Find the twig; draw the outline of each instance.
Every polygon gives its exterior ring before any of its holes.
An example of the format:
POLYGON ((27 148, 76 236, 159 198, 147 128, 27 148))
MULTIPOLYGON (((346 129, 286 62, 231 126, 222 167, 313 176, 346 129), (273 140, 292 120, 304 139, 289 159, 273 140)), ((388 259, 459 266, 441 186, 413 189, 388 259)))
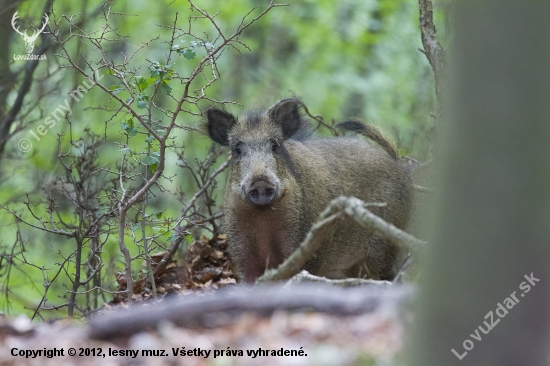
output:
POLYGON ((409 253, 405 260, 400 269, 395 277, 392 282, 394 284, 401 284, 403 280, 403 278, 408 269, 412 264, 413 262, 413 258, 412 254, 409 253))
POLYGON ((414 185, 413 188, 418 191, 424 193, 431 193, 433 189, 425 187, 418 185, 414 185))
MULTIPOLYGON (((231 158, 229 157, 222 165, 211 174, 200 189, 193 196, 187 206, 183 209, 179 219, 174 229, 176 232, 180 233, 184 232, 192 226, 198 224, 219 218, 224 214, 219 213, 199 222, 189 222, 185 225, 181 227, 181 222, 193 205, 194 203, 207 189, 211 185, 215 178, 229 166, 231 158)), ((153 273, 157 274, 162 271, 170 259, 176 252, 183 239, 181 235, 173 241, 172 241, 168 250, 156 266, 153 273)))
POLYGON ((321 125, 329 129, 334 136, 339 136, 338 130, 332 126, 324 122, 324 120, 322 116, 318 115, 312 115, 308 108, 306 104, 300 101, 300 103, 302 106, 307 115, 311 117, 313 119, 318 123, 317 127, 318 129, 321 125))

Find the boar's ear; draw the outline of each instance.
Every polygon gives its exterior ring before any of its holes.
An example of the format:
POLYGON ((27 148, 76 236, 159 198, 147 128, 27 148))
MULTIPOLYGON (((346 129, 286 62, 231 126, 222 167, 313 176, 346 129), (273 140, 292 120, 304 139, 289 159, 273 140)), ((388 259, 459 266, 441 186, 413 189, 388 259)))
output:
POLYGON ((225 111, 215 108, 210 108, 204 113, 206 114, 208 134, 212 140, 220 144, 225 146, 229 145, 228 134, 229 132, 236 122, 235 117, 229 113, 225 111))
POLYGON ((300 110, 302 103, 297 99, 292 98, 288 99, 283 99, 269 109, 268 114, 270 119, 281 126, 283 133, 283 137, 286 139, 291 137, 299 130, 302 125, 302 120, 300 110))

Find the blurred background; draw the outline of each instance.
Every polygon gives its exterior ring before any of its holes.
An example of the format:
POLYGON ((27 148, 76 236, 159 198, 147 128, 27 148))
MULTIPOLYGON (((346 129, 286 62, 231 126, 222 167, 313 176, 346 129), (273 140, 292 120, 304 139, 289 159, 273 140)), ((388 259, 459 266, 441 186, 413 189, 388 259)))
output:
MULTIPOLYGON (((76 65, 88 73, 107 59, 115 65, 134 55, 126 66, 138 76, 150 77, 152 64, 166 67, 183 79, 191 73, 206 53, 206 47, 194 47, 195 38, 182 34, 170 45, 174 24, 206 39, 214 47, 220 42, 212 22, 194 17, 201 15, 184 0, 134 1, 25 1, 1 0, 0 5, 0 86, 1 118, 8 116, 26 83, 30 83, 20 108, 3 135, 0 165, 0 202, 5 208, 0 211, 0 310, 7 314, 32 313, 45 296, 50 307, 61 304, 72 286, 74 241, 36 229, 17 221, 7 208, 31 222, 47 221, 51 212, 56 211, 55 221, 79 221, 71 200, 63 197, 63 177, 68 171, 62 164, 86 164, 86 159, 62 160, 60 152, 76 157, 84 153, 84 145, 90 143, 90 134, 97 135, 93 159, 105 173, 116 170, 128 149, 138 153, 154 148, 139 125, 132 134, 128 129, 134 128, 119 103, 96 86, 75 100, 68 94, 85 83, 85 78, 72 67, 76 65), (18 10, 17 25, 23 30, 38 26, 50 5, 49 26, 35 43, 35 50, 50 41, 45 53, 48 59, 35 62, 30 76, 31 61, 14 60, 14 56, 27 54, 23 40, 10 25, 13 15, 18 10), (70 106, 70 113, 58 120, 52 115, 61 106, 70 106), (193 50, 194 56, 187 53, 169 55, 171 47, 193 50), (33 147, 24 152, 19 143, 23 137, 31 141, 33 147), (100 48, 94 39, 104 32, 106 37, 100 48), (56 42, 53 31, 64 43, 56 42)), ((413 157, 422 162, 430 159, 430 143, 427 133, 433 121, 430 115, 435 103, 433 72, 421 51, 417 2, 410 0, 298 0, 285 7, 275 8, 243 32, 239 44, 224 50, 217 61, 217 80, 207 88, 207 97, 197 105, 182 106, 190 113, 180 113, 172 138, 161 188, 153 186, 147 210, 159 220, 146 230, 157 231, 163 220, 173 220, 198 188, 194 179, 181 165, 182 156, 190 165, 207 156, 211 145, 210 140, 196 130, 201 121, 200 110, 216 101, 226 101, 225 108, 236 116, 248 108, 268 107, 280 99, 294 94, 302 98, 312 114, 321 116, 327 121, 356 117, 380 127, 397 145, 401 154, 413 157)), ((230 36, 248 12, 247 21, 260 14, 270 1, 198 1, 194 3, 213 16, 221 31, 230 36)), ((116 288, 115 273, 124 269, 115 234, 108 233, 103 241, 103 288, 116 288)), ((150 112, 155 124, 162 127, 170 123, 165 111, 173 111, 184 88, 180 79, 169 83, 170 91, 154 94, 155 109, 150 112)), ((130 95, 104 67, 99 72, 100 82, 125 101, 130 95)), ((445 2, 434 2, 439 39, 446 45, 445 20, 442 15, 445 2)), ((222 174, 212 195, 217 209, 221 208, 224 179, 222 174)), ((155 156, 146 154, 128 158, 128 164, 143 164, 143 157, 155 156)), ((140 235, 132 226, 135 222, 127 222, 129 241, 140 235)), ((40 312, 45 317, 64 316, 64 311, 40 312)), ((200 75, 194 83, 204 83, 208 75, 200 75)), ((226 159, 222 156, 211 165, 216 168, 226 159)), ((129 246, 134 256, 140 253, 141 248, 129 246)), ((96 193, 100 203, 107 192, 96 193)), ((103 179, 98 174, 89 184, 103 179)))

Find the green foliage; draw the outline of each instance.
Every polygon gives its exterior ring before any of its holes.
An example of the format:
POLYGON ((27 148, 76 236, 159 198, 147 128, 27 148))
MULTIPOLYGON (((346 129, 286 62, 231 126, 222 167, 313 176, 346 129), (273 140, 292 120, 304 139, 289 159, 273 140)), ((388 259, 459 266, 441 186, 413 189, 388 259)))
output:
MULTIPOLYGON (((300 96, 313 114, 323 116, 326 121, 358 117, 380 126, 385 132, 394 136, 403 152, 426 161, 429 156, 429 144, 424 135, 431 122, 429 114, 433 104, 433 76, 425 58, 417 49, 421 47, 417 3, 403 0, 296 0, 289 6, 274 9, 264 18, 245 30, 235 43, 217 58, 217 67, 209 74, 204 70, 190 86, 194 96, 200 95, 200 88, 213 73, 218 80, 206 89, 209 99, 236 102, 227 108, 237 114, 250 107, 267 106, 293 93, 300 96)), ((90 63, 80 65, 88 73, 106 58, 114 67, 99 70, 96 76, 112 95, 111 97, 95 85, 76 101, 67 95, 85 80, 70 68, 65 60, 48 53, 48 62, 40 62, 36 72, 39 79, 27 98, 21 114, 27 124, 9 147, 11 153, 1 161, 0 201, 30 221, 36 220, 22 202, 29 194, 29 206, 41 220, 49 221, 48 203, 45 194, 56 195, 57 177, 65 174, 58 154, 66 153, 75 158, 87 150, 85 146, 70 143, 86 136, 85 131, 104 137, 96 159, 105 172, 118 171, 123 161, 126 168, 141 173, 124 178, 133 190, 160 165, 159 141, 124 108, 116 98, 131 106, 136 113, 150 117, 151 129, 162 137, 185 87, 181 81, 189 77, 202 59, 222 43, 210 21, 191 21, 195 34, 205 35, 202 40, 185 33, 170 43, 176 11, 178 27, 188 29, 188 16, 197 16, 185 1, 164 0, 156 2, 110 2, 109 24, 118 34, 108 33, 109 46, 103 56, 91 42, 71 40, 65 43, 69 54, 82 56, 90 63), (59 120, 38 141, 29 134, 66 100, 70 102, 72 113, 59 120), (33 141, 33 150, 25 155, 19 153, 16 142, 23 137, 33 141), (133 53, 139 53, 124 71, 116 67, 133 53), (124 73, 128 84, 121 83, 117 73, 124 73)), ((178 129, 171 132, 167 157, 162 190, 154 185, 145 214, 126 223, 125 236, 132 256, 143 252, 142 236, 159 235, 158 241, 167 246, 179 237, 166 223, 178 216, 184 203, 174 198, 180 189, 188 200, 197 189, 196 178, 177 165, 177 151, 189 161, 206 157, 210 141, 195 131, 178 129)), ((42 298, 44 281, 51 281, 58 269, 59 255, 69 257, 74 250, 74 241, 19 225, 25 245, 16 247, 35 268, 17 261, 17 270, 8 274, 0 268, 0 286, 12 292, 12 299, 1 298, 0 307, 13 312, 32 312, 42 298)), ((209 0, 199 4, 211 14, 218 13, 215 19, 220 29, 230 35, 258 1, 221 2, 209 0)), ((82 22, 83 32, 97 32, 106 21, 102 16, 86 17, 98 5, 89 3, 86 10, 81 3, 66 0, 53 3, 57 14, 74 14, 73 22, 82 22)), ((114 272, 123 270, 116 236, 105 234, 102 256, 110 271, 105 272, 105 283, 113 283, 114 272)), ((17 237, 17 227, 12 216, 0 209, 0 215, 5 223, 0 251, 9 253, 17 237)), ((206 101, 198 107, 186 102, 181 107, 189 112, 178 116, 177 125, 193 129, 200 121, 200 109, 211 103, 206 101)), ((49 301, 55 305, 71 284, 68 279, 54 281, 50 291, 49 301)), ((76 222, 72 200, 62 202, 61 217, 65 222, 76 222)), ((20 12, 23 18, 32 14, 30 2, 23 2, 20 12)), ((96 207, 102 215, 111 208, 100 198, 96 207)), ((265 7, 263 3, 245 19, 254 18, 265 7)), ((215 192, 221 206, 221 183, 215 192)), ((10 67, 16 70, 24 64, 13 63, 10 67)), ((134 261, 135 270, 142 265, 134 261)), ((69 266, 69 274, 76 269, 69 266)))

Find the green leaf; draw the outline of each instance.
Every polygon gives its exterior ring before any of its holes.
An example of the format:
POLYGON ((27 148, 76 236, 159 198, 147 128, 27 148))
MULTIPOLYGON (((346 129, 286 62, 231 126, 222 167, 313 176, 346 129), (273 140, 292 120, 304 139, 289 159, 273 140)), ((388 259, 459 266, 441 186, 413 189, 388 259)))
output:
POLYGON ((196 57, 196 53, 193 48, 185 48, 181 53, 184 57, 185 59, 190 60, 194 59, 196 57))
POLYGON ((115 95, 124 90, 122 87, 115 85, 111 85, 109 88, 110 92, 111 90, 114 95, 115 93, 115 95))
POLYGON ((163 212, 162 211, 158 213, 157 212, 156 217, 157 219, 161 219, 163 215, 163 212))
POLYGON ((164 82, 163 81, 160 85, 160 89, 164 94, 169 95, 171 93, 172 87, 166 83, 164 82))
POLYGON ((158 158, 154 156, 149 155, 145 157, 142 162, 146 165, 150 165, 155 164, 159 162, 159 160, 158 158))
POLYGON ((137 78, 136 76, 137 85, 141 91, 145 90, 148 86, 149 85, 148 81, 149 80, 142 76, 138 76, 137 78))
POLYGON ((147 105, 145 101, 141 100, 138 100, 137 105, 137 107, 141 109, 146 108, 147 105))
POLYGON ((127 123, 122 123, 121 122, 120 127, 122 130, 127 130, 129 126, 127 123))
POLYGON ((126 131, 129 137, 133 137, 133 136, 137 135, 138 131, 137 129, 133 127, 129 127, 126 131))
POLYGON ((128 147, 124 148, 121 148, 119 151, 129 152, 133 151, 129 148, 128 147))
POLYGON ((150 144, 151 143, 155 140, 154 136, 150 136, 148 137, 147 137, 144 141, 150 144))

